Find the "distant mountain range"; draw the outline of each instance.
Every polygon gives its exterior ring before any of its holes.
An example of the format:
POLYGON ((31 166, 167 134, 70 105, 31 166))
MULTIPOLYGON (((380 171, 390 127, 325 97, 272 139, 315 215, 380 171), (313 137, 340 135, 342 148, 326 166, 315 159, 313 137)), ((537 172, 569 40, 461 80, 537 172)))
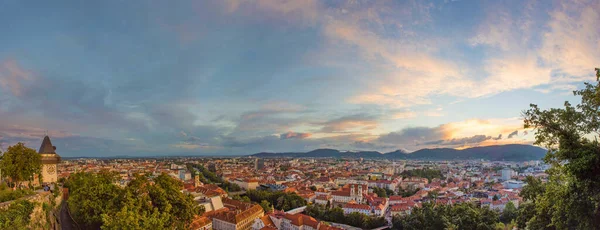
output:
POLYGON ((501 145, 478 147, 469 148, 460 150, 447 148, 422 149, 411 153, 401 150, 387 153, 383 153, 375 151, 360 151, 356 152, 350 151, 341 151, 333 149, 318 149, 308 152, 296 152, 274 153, 263 152, 254 154, 251 156, 267 158, 274 157, 317 158, 321 157, 326 158, 371 158, 394 159, 427 160, 457 160, 480 159, 496 161, 518 161, 539 160, 545 156, 547 150, 536 146, 528 145, 511 144, 509 145, 501 145))

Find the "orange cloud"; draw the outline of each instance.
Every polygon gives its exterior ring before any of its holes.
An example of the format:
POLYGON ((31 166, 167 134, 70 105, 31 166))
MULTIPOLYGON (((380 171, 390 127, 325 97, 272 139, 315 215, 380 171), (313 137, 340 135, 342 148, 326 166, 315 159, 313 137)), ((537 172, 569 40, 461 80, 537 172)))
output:
POLYGON ((298 133, 290 131, 285 133, 284 133, 280 135, 280 138, 283 139, 303 139, 308 138, 313 134, 307 133, 298 133))

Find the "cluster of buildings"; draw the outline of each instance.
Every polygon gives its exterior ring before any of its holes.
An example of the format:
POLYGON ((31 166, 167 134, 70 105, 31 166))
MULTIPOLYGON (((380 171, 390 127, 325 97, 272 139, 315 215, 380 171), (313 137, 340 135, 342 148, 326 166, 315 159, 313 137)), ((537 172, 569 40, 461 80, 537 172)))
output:
POLYGON ((344 214, 359 213, 374 217, 385 217, 390 223, 392 215, 405 215, 426 202, 434 202, 439 205, 450 205, 466 202, 470 202, 502 211, 509 202, 517 207, 523 201, 519 195, 525 175, 545 179, 547 166, 538 161, 516 162, 464 161, 459 162, 443 161, 407 161, 340 159, 327 158, 317 159, 265 158, 241 157, 237 158, 191 158, 119 159, 103 160, 95 159, 63 160, 58 172, 59 177, 65 177, 77 171, 95 171, 106 170, 118 172, 124 186, 136 174, 159 175, 164 172, 184 182, 183 192, 192 194, 199 205, 203 206, 206 211, 202 216, 198 216, 192 225, 192 229, 336 229, 319 220, 301 213, 288 213, 283 210, 275 210, 266 214, 261 205, 231 199, 228 192, 215 184, 202 184, 199 179, 200 175, 195 175, 186 168, 186 163, 203 166, 225 181, 238 185, 244 190, 261 189, 296 193, 311 205, 322 205, 329 208, 336 207, 343 208, 344 214), (404 177, 402 172, 419 169, 435 169, 441 172, 442 178, 424 178, 413 176, 404 177))

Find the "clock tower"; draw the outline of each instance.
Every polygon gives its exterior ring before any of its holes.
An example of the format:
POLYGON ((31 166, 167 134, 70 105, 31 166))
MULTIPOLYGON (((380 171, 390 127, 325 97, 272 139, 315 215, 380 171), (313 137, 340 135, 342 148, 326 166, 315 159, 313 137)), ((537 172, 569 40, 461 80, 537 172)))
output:
POLYGON ((42 183, 53 183, 57 182, 57 163, 60 162, 60 157, 55 151, 57 147, 53 146, 48 136, 45 136, 38 152, 41 155, 42 167, 41 173, 42 177, 42 183))

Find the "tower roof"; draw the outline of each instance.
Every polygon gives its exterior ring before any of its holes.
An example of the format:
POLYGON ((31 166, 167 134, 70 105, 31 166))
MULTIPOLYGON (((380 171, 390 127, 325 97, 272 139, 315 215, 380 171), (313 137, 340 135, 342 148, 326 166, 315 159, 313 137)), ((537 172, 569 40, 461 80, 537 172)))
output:
POLYGON ((43 154, 56 154, 55 149, 56 151, 56 147, 52 145, 49 136, 45 136, 38 152, 38 153, 43 154))

